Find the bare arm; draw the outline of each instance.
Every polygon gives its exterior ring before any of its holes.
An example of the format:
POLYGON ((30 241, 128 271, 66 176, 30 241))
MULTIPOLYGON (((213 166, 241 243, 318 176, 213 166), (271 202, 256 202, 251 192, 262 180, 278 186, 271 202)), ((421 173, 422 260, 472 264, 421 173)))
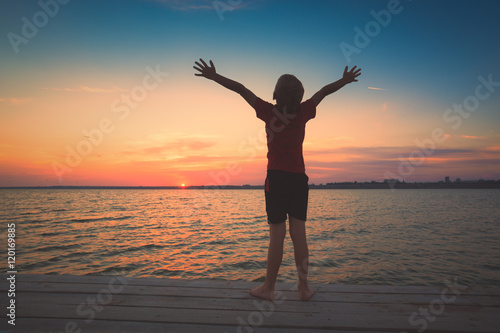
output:
POLYGON ((217 73, 214 64, 210 59, 210 66, 208 66, 204 60, 200 58, 200 63, 195 61, 196 66, 192 67, 201 73, 196 73, 195 76, 201 76, 214 81, 218 83, 224 87, 235 92, 239 94, 247 101, 250 106, 254 107, 257 96, 242 84, 238 82, 225 77, 217 73))
POLYGON ((344 72, 343 77, 337 81, 327 85, 322 88, 316 93, 312 97, 316 105, 316 106, 327 96, 335 92, 351 82, 355 82, 359 81, 356 78, 361 75, 361 69, 355 70, 357 66, 354 66, 349 72, 346 65, 344 72))

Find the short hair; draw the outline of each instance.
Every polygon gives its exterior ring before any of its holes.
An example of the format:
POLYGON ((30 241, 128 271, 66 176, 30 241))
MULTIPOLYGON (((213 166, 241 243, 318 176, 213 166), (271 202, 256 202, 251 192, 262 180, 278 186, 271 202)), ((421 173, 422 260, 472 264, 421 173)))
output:
POLYGON ((278 92, 282 95, 288 96, 291 99, 295 101, 301 102, 304 94, 304 89, 301 81, 297 79, 294 75, 288 74, 284 74, 278 79, 273 95, 273 99, 275 99, 278 92))

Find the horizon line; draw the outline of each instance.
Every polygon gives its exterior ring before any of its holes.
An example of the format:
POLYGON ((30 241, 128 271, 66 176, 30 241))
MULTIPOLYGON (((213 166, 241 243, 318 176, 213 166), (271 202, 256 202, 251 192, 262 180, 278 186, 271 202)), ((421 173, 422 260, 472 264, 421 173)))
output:
MULTIPOLYGON (((264 184, 255 185, 247 184, 233 185, 235 184, 219 185, 212 184, 210 185, 136 185, 38 185, 16 186, 0 186, 0 189, 46 189, 69 188, 92 188, 97 189, 101 188, 118 189, 203 189, 213 189, 236 188, 249 188, 260 189, 264 188, 264 184)), ((448 181, 443 180, 435 181, 413 181, 413 182, 395 179, 386 179, 383 181, 348 181, 321 183, 317 184, 313 182, 307 185, 314 187, 321 187, 345 185, 384 185, 397 183, 410 185, 414 184, 441 185, 489 183, 500 183, 500 179, 481 179, 453 181, 448 181)))

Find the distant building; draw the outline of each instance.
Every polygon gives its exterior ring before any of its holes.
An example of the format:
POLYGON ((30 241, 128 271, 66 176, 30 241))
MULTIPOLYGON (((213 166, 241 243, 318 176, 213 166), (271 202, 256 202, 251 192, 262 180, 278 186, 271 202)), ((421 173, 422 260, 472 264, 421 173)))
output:
POLYGON ((447 176, 445 178, 445 183, 450 183, 450 178, 451 177, 447 176))

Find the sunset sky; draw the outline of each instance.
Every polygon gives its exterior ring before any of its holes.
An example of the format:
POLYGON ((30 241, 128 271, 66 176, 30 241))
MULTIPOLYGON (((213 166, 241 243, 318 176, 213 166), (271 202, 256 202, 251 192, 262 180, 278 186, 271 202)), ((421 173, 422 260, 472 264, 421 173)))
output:
POLYGON ((259 97, 271 102, 274 86, 280 74, 293 73, 303 82, 306 100, 323 86, 340 78, 345 66, 357 65, 363 69, 359 80, 325 99, 318 108, 316 118, 307 123, 304 153, 310 183, 381 180, 392 177, 407 181, 436 181, 448 176, 452 179, 500 179, 500 42, 500 1, 439 1, 433 0, 337 1, 192 0, 50 0, 34 1, 2 1, 0 14, 0 186, 103 185, 163 186, 184 184, 188 185, 263 184, 267 163, 264 124, 240 96, 206 79, 194 76, 193 64, 197 59, 213 60, 219 73, 242 83, 259 97))

